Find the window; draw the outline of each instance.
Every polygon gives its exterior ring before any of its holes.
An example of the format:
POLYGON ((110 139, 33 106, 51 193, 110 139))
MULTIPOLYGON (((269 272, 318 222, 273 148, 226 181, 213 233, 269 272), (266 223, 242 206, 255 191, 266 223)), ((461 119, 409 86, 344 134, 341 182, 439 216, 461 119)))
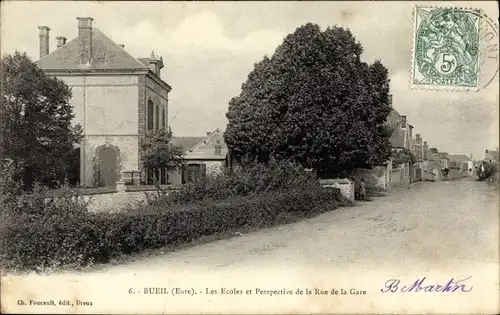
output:
POLYGON ((159 111, 159 106, 160 105, 156 104, 155 109, 155 129, 158 130, 160 128, 159 123, 160 114, 159 111))
POLYGON ((167 168, 161 168, 160 173, 160 183, 161 185, 165 185, 168 184, 168 173, 166 169, 167 168))
POLYGON ((148 100, 147 117, 147 129, 148 131, 153 130, 154 126, 153 127, 154 119, 154 105, 152 101, 150 100, 148 100))
POLYGON ((162 110, 161 119, 161 127, 162 129, 166 129, 166 124, 165 119, 166 121, 165 113, 165 109, 163 106, 162 110))

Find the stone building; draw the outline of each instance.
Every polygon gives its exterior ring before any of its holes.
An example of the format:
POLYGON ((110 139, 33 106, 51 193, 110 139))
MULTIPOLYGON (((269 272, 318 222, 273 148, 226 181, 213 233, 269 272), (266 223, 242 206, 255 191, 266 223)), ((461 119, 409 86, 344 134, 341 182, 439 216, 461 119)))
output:
POLYGON ((73 122, 82 125, 84 138, 80 146, 80 185, 85 187, 100 186, 112 186, 121 181, 123 172, 141 170, 140 138, 149 130, 167 128, 168 114, 168 98, 171 88, 161 77, 160 73, 163 66, 163 60, 153 52, 146 58, 135 58, 124 49, 124 45, 120 45, 114 42, 101 31, 93 26, 93 17, 77 17, 78 37, 67 42, 65 37, 57 37, 57 50, 49 52, 50 27, 39 26, 40 46, 40 59, 35 63, 48 74, 64 81, 72 90, 72 103, 76 116, 73 122))

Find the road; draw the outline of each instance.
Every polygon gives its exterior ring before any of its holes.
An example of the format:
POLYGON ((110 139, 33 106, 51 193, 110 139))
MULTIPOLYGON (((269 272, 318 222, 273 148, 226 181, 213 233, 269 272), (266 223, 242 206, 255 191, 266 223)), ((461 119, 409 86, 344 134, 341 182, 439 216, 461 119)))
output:
MULTIPOLYGON (((124 286, 154 287, 159 286, 173 287, 181 283, 187 288, 208 287, 219 288, 260 287, 291 288, 306 287, 331 289, 345 287, 368 292, 366 297, 326 298, 314 295, 287 300, 283 297, 275 297, 272 303, 264 304, 259 296, 231 299, 219 294, 206 298, 177 298, 176 306, 167 306, 166 299, 148 300, 148 310, 157 312, 159 308, 168 312, 199 312, 199 306, 207 312, 333 312, 414 312, 479 313, 498 309, 499 239, 499 197, 498 188, 470 180, 442 182, 427 182, 368 201, 360 202, 355 207, 346 207, 300 222, 268 229, 127 263, 80 274, 62 274, 46 276, 28 276, 22 280, 36 282, 40 288, 49 281, 75 281, 82 293, 82 286, 114 281, 112 286, 85 293, 98 300, 97 292, 107 292, 123 298, 124 286), (473 292, 465 293, 423 295, 381 294, 386 279, 416 279, 423 276, 439 284, 452 277, 463 279, 471 276, 468 283, 474 286, 473 292), (107 291, 111 287, 118 291, 107 291)), ((147 297, 135 297, 144 302, 147 297)))

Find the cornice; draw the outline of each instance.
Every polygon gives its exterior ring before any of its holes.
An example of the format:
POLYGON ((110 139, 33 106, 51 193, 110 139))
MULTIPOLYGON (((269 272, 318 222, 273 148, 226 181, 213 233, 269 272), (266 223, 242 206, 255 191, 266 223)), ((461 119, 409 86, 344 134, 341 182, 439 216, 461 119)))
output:
POLYGON ((150 70, 148 70, 147 75, 158 84, 160 85, 168 91, 166 92, 170 92, 172 90, 171 86, 157 76, 150 70))
POLYGON ((64 75, 77 76, 86 74, 99 75, 143 75, 148 73, 149 69, 136 69, 130 68, 132 69, 43 69, 44 72, 50 75, 64 75))

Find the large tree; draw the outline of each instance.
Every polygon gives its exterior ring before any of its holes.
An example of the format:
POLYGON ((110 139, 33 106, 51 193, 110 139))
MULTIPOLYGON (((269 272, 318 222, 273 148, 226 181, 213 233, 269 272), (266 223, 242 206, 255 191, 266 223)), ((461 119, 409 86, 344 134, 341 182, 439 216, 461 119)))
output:
POLYGON ((371 167, 387 160, 391 153, 389 140, 390 132, 385 123, 391 108, 388 104, 389 82, 387 69, 378 61, 368 64, 359 60, 363 50, 361 44, 357 42, 349 30, 338 27, 329 28, 323 31, 316 25, 310 23, 298 28, 294 33, 287 36, 271 58, 266 57, 257 64, 242 87, 241 94, 230 101, 227 116, 229 121, 225 135, 225 139, 235 159, 248 156, 265 163, 272 157, 291 160, 318 171, 320 175, 329 176, 344 174, 358 167, 371 167))
POLYGON ((16 52, 12 55, 4 55, 1 61, 1 71, 2 93, 0 97, 0 126, 2 158, 11 160, 15 169, 14 178, 22 182, 24 189, 30 189, 35 182, 50 186, 54 186, 56 182, 63 182, 66 178, 74 176, 74 161, 75 145, 81 140, 81 126, 72 124, 74 113, 70 102, 71 96, 71 90, 62 80, 48 76, 29 59, 25 53, 16 52))

